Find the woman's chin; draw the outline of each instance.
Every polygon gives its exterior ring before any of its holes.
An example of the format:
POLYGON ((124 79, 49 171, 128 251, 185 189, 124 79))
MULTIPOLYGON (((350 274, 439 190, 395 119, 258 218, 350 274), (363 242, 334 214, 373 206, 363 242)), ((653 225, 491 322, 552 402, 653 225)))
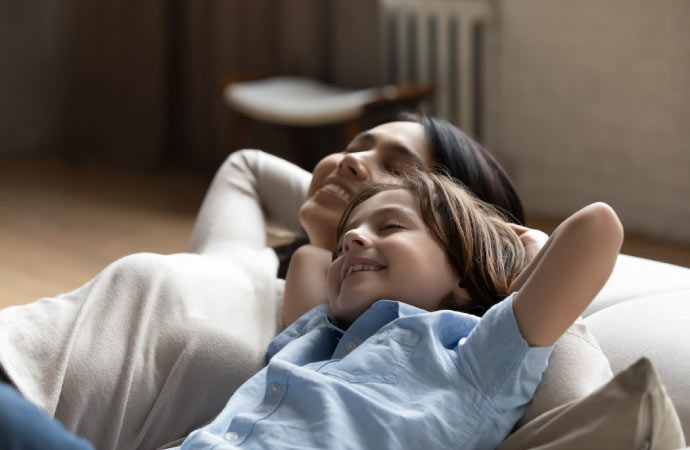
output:
POLYGON ((300 209, 300 218, 305 214, 315 217, 337 217, 338 222, 347 205, 347 203, 324 196, 319 195, 315 195, 306 200, 300 209))

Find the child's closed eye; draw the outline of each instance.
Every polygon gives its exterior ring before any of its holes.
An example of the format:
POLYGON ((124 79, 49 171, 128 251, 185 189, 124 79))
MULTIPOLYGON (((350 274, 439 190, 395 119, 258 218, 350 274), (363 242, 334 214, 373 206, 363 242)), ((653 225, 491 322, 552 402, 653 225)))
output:
POLYGON ((389 222, 380 227, 379 231, 381 232, 388 231, 393 231, 399 229, 405 229, 405 228, 401 223, 397 222, 389 222))

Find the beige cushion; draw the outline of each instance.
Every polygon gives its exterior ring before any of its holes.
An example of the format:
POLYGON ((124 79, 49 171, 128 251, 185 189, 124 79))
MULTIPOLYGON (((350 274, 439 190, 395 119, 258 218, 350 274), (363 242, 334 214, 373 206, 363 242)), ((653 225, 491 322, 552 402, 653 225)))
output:
POLYGON ((613 374, 608 360, 602 351, 594 336, 580 317, 558 340, 550 357, 548 366, 542 377, 542 380, 531 402, 527 405, 523 416, 517 424, 518 428, 544 412, 571 401, 583 398, 613 378, 613 374))
POLYGON ((603 288, 583 314, 585 318, 598 311, 617 304, 634 299, 654 295, 676 293, 680 295, 684 291, 690 290, 690 268, 683 267, 628 255, 620 254, 618 258, 611 276, 603 288))
POLYGON ((651 360, 671 398, 677 411, 686 434, 686 440, 690 440, 690 390, 688 386, 690 371, 690 288, 684 292, 668 292, 626 301, 603 309, 586 318, 585 321, 609 360, 614 374, 624 369, 641 357, 646 357, 651 360))
POLYGON ((617 375, 608 383, 585 398, 559 407, 545 413, 533 420, 511 435, 499 446, 498 450, 536 449, 543 450, 596 449, 603 450, 636 449, 671 450, 685 447, 685 442, 678 416, 650 361, 644 357, 632 366, 617 375))

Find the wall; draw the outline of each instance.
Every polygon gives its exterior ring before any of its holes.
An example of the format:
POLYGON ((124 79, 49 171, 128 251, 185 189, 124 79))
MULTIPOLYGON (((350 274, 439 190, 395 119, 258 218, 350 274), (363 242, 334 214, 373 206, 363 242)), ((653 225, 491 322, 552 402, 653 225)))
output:
POLYGON ((41 0, 32 2, 2 1, 0 7, 0 155, 57 151, 62 136, 64 91, 63 30, 62 22, 63 6, 61 2, 41 0))
POLYGON ((528 211, 561 218, 589 202, 600 200, 610 203, 620 214, 626 229, 690 244, 690 70, 690 3, 686 0, 554 0, 507 0, 500 3, 499 80, 494 81, 493 112, 487 131, 491 147, 508 166, 524 199, 528 211))

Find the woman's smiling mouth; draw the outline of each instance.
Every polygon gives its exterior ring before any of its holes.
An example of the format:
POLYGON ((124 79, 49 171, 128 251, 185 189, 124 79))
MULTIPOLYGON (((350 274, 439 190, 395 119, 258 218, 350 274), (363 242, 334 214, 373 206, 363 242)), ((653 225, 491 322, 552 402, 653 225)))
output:
POLYGON ((342 199, 347 202, 349 202, 351 198, 351 194, 346 191, 341 187, 332 183, 324 185, 321 189, 327 191, 332 194, 342 199))
POLYGON ((322 186, 315 192, 324 194, 332 198, 336 198, 345 203, 349 203, 355 193, 355 191, 352 186, 336 176, 330 176, 324 180, 322 186))

